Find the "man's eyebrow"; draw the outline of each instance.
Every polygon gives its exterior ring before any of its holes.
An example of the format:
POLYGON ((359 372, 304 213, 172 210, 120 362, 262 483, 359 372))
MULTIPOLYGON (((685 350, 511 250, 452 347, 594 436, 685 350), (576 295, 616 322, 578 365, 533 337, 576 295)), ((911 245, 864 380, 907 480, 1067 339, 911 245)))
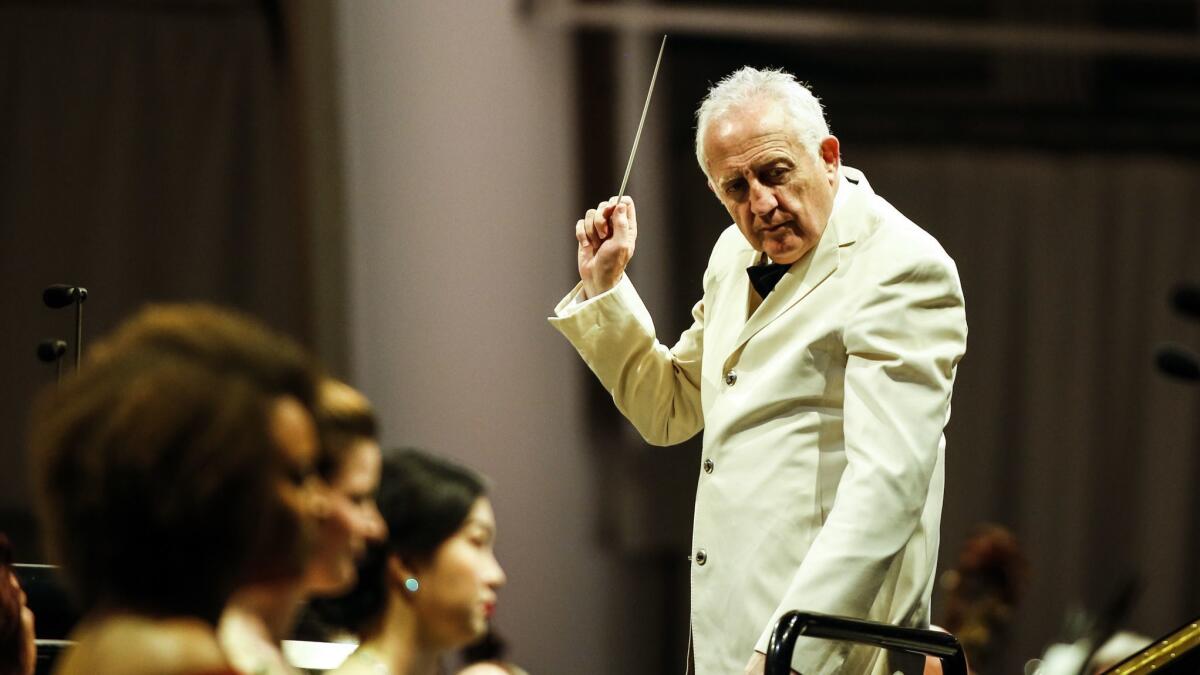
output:
MULTIPOLYGON (((785 164, 792 167, 796 163, 787 154, 781 153, 767 156, 759 161, 755 162, 750 166, 750 170, 755 171, 760 170, 763 168, 779 164, 785 164)), ((727 176, 720 179, 720 185, 726 185, 735 181, 742 179, 743 175, 741 171, 733 171, 727 176)))

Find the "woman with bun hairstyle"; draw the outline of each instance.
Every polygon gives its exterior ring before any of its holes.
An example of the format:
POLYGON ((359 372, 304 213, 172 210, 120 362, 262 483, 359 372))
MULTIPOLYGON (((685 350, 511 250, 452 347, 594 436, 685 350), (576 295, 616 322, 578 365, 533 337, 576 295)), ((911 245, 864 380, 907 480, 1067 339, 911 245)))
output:
MULTIPOLYGON (((280 641, 292 634, 299 612, 307 598, 344 594, 352 588, 357 578, 357 566, 369 542, 382 541, 386 529, 374 501, 380 475, 381 455, 376 438, 377 421, 371 405, 364 395, 341 381, 324 377, 317 389, 314 413, 319 443, 315 466, 324 486, 324 511, 317 520, 308 564, 294 575, 238 588, 226 606, 219 625, 219 639, 232 664, 239 672, 257 675, 293 675, 297 671, 289 665, 281 649, 280 641)), ((327 639, 325 635, 303 635, 304 639, 327 639)), ((323 631, 323 626, 305 627, 303 631, 323 631)))
POLYGON ((405 449, 385 453, 378 502, 389 532, 384 544, 372 546, 359 569, 359 583, 348 595, 326 604, 327 615, 361 637, 361 645, 335 673, 339 675, 431 675, 438 672, 441 657, 484 636, 496 604, 498 588, 505 583, 505 575, 494 555, 495 519, 483 480, 477 473, 447 460, 417 450, 405 449))
POLYGON ((378 422, 371 403, 363 394, 346 383, 327 377, 318 388, 316 419, 320 443, 317 470, 329 488, 330 505, 328 517, 321 522, 313 556, 305 575, 305 588, 310 596, 324 597, 341 595, 349 591, 357 580, 357 566, 370 542, 382 542, 387 530, 375 501, 380 479, 381 451, 378 441, 378 422))

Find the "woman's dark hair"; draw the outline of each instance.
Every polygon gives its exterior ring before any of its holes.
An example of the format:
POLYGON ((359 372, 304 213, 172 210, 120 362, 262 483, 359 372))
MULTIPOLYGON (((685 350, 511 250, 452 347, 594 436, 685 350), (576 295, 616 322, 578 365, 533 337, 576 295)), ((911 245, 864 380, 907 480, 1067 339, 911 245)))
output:
POLYGON ((359 634, 367 631, 381 618, 387 602, 388 590, 386 574, 388 556, 394 554, 413 565, 429 562, 440 545, 461 528, 475 503, 487 491, 484 479, 474 471, 449 460, 410 448, 384 451, 380 486, 377 502, 388 529, 387 541, 371 546, 359 566, 358 583, 347 595, 333 599, 314 601, 314 606, 326 623, 359 634))
POLYGON ((84 612, 103 605, 158 615, 191 615, 215 622, 230 593, 251 575, 283 560, 301 541, 298 521, 280 505, 277 485, 287 468, 269 428, 277 399, 291 396, 311 410, 319 376, 303 349, 246 317, 208 306, 162 306, 145 309, 95 346, 80 372, 39 396, 32 418, 30 440, 37 508, 52 560, 62 565, 64 576, 84 612))
POLYGON ((22 621, 22 604, 19 590, 11 584, 12 566, 12 553, 8 538, 0 532, 0 675, 21 675, 29 670, 30 665, 27 661, 26 643, 34 636, 27 636, 22 621))

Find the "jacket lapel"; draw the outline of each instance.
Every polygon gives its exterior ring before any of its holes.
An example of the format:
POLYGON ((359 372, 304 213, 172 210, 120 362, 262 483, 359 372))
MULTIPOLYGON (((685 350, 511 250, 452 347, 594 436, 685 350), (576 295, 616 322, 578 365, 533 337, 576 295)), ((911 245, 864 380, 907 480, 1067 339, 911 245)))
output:
MULTIPOLYGON (((854 225, 866 219, 869 195, 874 193, 858 171, 843 166, 844 173, 840 189, 849 190, 846 200, 831 219, 812 253, 792 266, 775 288, 749 318, 739 334, 729 356, 736 354, 752 337, 803 299, 837 269, 841 248, 853 244, 858 234, 854 225)), ((749 280, 743 274, 743 284, 749 294, 749 280)))
MULTIPOLYGON (((733 351, 738 351, 752 337, 805 297, 837 268, 837 250, 836 237, 831 237, 832 221, 822 236, 812 253, 796 263, 784 276, 775 288, 749 318, 736 339, 733 351)), ((744 283, 748 286, 749 280, 744 278, 744 283)))

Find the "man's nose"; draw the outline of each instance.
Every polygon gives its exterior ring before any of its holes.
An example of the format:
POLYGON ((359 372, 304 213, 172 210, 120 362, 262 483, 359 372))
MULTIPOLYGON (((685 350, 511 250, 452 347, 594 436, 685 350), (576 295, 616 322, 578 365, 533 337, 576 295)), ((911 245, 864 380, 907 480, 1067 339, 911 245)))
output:
POLYGON ((765 216, 769 214, 778 207, 778 202, 772 189, 756 180, 750 182, 749 191, 750 205, 753 213, 759 216, 765 216))

